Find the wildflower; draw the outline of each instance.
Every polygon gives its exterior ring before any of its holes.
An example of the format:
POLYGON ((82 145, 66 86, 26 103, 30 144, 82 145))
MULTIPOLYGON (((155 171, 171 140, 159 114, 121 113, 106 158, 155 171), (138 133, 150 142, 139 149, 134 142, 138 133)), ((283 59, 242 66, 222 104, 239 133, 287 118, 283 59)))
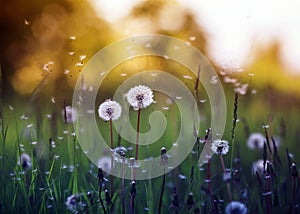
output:
POLYGON ((115 101, 110 101, 112 100, 108 99, 99 106, 98 113, 101 118, 106 121, 113 120, 117 120, 121 115, 121 107, 119 103, 115 101))
POLYGON ((71 212, 75 212, 77 211, 77 207, 79 198, 78 195, 74 194, 72 195, 68 197, 67 196, 67 201, 65 203, 67 207, 67 209, 71 211, 71 212))
POLYGON ((31 162, 31 158, 28 154, 24 153, 22 154, 21 155, 20 159, 18 163, 23 169, 23 170, 27 171, 27 170, 31 169, 32 165, 31 162))
POLYGON ((132 106, 135 110, 148 107, 151 103, 155 102, 153 100, 153 91, 148 87, 143 85, 139 85, 130 89, 126 95, 128 103, 132 106))
POLYGON ((226 214, 236 214, 234 213, 242 214, 246 214, 247 212, 247 207, 242 203, 237 201, 233 201, 231 202, 226 206, 225 211, 226 214))
POLYGON ((228 141, 224 140, 214 140, 211 146, 211 150, 215 153, 219 155, 224 155, 228 153, 229 149, 228 141))
POLYGON ((98 168, 102 168, 104 171, 109 172, 110 172, 112 167, 111 162, 111 158, 107 156, 102 156, 104 157, 99 158, 97 162, 97 164, 98 168))
POLYGON ((77 120, 78 116, 77 110, 74 108, 71 107, 73 106, 65 106, 63 111, 63 115, 65 123, 68 124, 75 122, 77 120))
POLYGON ((264 145, 265 137, 260 133, 252 133, 249 137, 247 141, 247 144, 248 148, 253 149, 262 149, 264 145))

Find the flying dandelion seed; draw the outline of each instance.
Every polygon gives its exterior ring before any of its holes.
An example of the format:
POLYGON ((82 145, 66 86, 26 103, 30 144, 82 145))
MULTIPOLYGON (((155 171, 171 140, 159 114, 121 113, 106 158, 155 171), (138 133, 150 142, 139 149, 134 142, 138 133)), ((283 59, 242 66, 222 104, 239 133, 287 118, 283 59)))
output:
POLYGON ((98 111, 99 117, 106 121, 112 120, 116 120, 120 118, 122 110, 120 104, 118 102, 109 100, 104 101, 99 107, 98 111))

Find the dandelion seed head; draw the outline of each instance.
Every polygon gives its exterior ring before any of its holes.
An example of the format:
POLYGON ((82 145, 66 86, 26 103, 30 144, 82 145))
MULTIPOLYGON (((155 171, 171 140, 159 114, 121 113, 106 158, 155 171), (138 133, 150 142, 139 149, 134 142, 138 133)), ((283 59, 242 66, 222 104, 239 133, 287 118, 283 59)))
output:
POLYGON ((249 137, 247 141, 247 144, 248 148, 253 149, 262 149, 264 146, 265 137, 260 133, 252 133, 249 137))
POLYGON ((228 204, 227 205, 225 209, 225 213, 228 214, 237 214, 235 213, 242 214, 247 214, 247 207, 242 203, 237 201, 233 201, 228 204))
POLYGON ((106 121, 113 120, 117 120, 121 115, 122 109, 119 103, 115 101, 107 100, 106 101, 102 103, 99 107, 98 111, 99 117, 106 121))
POLYGON ((102 156, 104 157, 99 158, 97 162, 97 166, 98 168, 102 168, 103 170, 107 172, 111 171, 112 166, 111 163, 111 158, 107 156, 102 156))
POLYGON ((263 174, 266 170, 268 162, 269 163, 271 162, 267 160, 265 166, 264 165, 264 160, 260 159, 256 161, 252 164, 252 173, 255 175, 257 171, 260 175, 264 175, 263 174))
POLYGON ((126 95, 128 103, 136 110, 137 110, 140 108, 145 108, 149 106, 154 102, 153 97, 153 91, 148 87, 143 85, 139 85, 130 89, 126 95))
POLYGON ((18 163, 23 169, 23 170, 27 171, 27 170, 31 169, 32 165, 31 162, 31 158, 28 154, 24 153, 22 155, 21 153, 20 160, 19 159, 18 163))
POLYGON ((214 140, 211 146, 211 149, 215 154, 220 155, 224 155, 228 153, 229 149, 228 141, 224 140, 214 140))
POLYGON ((77 205, 79 198, 79 196, 75 194, 72 195, 68 197, 67 198, 66 202, 65 203, 67 207, 67 209, 73 212, 76 212, 77 210, 77 205))

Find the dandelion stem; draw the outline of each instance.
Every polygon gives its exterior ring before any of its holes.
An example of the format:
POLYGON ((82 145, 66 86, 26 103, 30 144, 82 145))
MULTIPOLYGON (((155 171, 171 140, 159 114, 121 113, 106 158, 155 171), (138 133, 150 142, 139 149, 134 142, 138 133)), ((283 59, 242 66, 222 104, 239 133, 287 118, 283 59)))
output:
MULTIPOLYGON (((113 160, 113 155, 111 155, 111 172, 110 176, 111 188, 111 195, 113 198, 114 190, 114 183, 113 168, 114 168, 113 163, 114 163, 113 160)), ((110 117, 110 141, 111 145, 110 146, 112 151, 114 149, 113 136, 113 132, 112 128, 113 124, 112 125, 112 120, 110 117)))
MULTIPOLYGON (((226 183, 227 189, 229 200, 232 201, 232 197, 230 184, 227 180, 226 183)), ((225 176, 227 172, 226 172, 223 156, 221 155, 219 155, 223 171, 223 172, 225 176)))
POLYGON ((162 187, 160 196, 159 205, 158 214, 162 213, 161 212, 162 202, 163 196, 165 185, 165 166, 164 168, 163 180, 162 187))
POLYGON ((140 122, 140 107, 138 110, 137 126, 136 141, 136 160, 138 160, 138 150, 139 136, 140 122))

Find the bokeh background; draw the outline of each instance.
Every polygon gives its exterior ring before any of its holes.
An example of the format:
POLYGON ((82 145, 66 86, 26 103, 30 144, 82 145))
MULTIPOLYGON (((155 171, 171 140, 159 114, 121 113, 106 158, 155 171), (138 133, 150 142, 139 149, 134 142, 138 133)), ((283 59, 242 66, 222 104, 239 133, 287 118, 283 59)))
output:
MULTIPOLYGON (((169 35, 184 40, 199 49, 210 61, 217 71, 226 91, 228 106, 228 128, 230 128, 234 93, 241 94, 239 112, 240 118, 250 124, 249 132, 261 130, 261 124, 269 124, 274 127, 273 135, 287 135, 288 130, 293 129, 292 138, 294 142, 287 142, 295 146, 300 143, 298 119, 299 119, 300 77, 300 29, 300 16, 297 11, 298 1, 230 1, 226 2, 218 1, 174 0, 170 1, 154 0, 145 0, 107 1, 101 0, 79 1, 40 1, 34 0, 26 1, 15 0, 1 2, 0 23, 1 28, 0 41, 1 107, 21 105, 26 114, 41 114, 39 110, 46 109, 54 103, 58 112, 62 107, 64 102, 71 103, 73 89, 80 73, 90 58, 103 47, 121 39, 140 34, 152 33, 169 35), (286 125, 292 124, 293 128, 286 125)), ((162 60, 138 60, 126 62, 116 68, 117 75, 112 75, 101 90, 103 99, 111 97, 115 89, 124 79, 120 72, 125 71, 132 74, 148 67, 155 69, 168 70, 169 65, 162 60)), ((185 71, 173 66, 178 73, 185 71)), ((190 87, 193 88, 194 80, 190 80, 190 87)))

